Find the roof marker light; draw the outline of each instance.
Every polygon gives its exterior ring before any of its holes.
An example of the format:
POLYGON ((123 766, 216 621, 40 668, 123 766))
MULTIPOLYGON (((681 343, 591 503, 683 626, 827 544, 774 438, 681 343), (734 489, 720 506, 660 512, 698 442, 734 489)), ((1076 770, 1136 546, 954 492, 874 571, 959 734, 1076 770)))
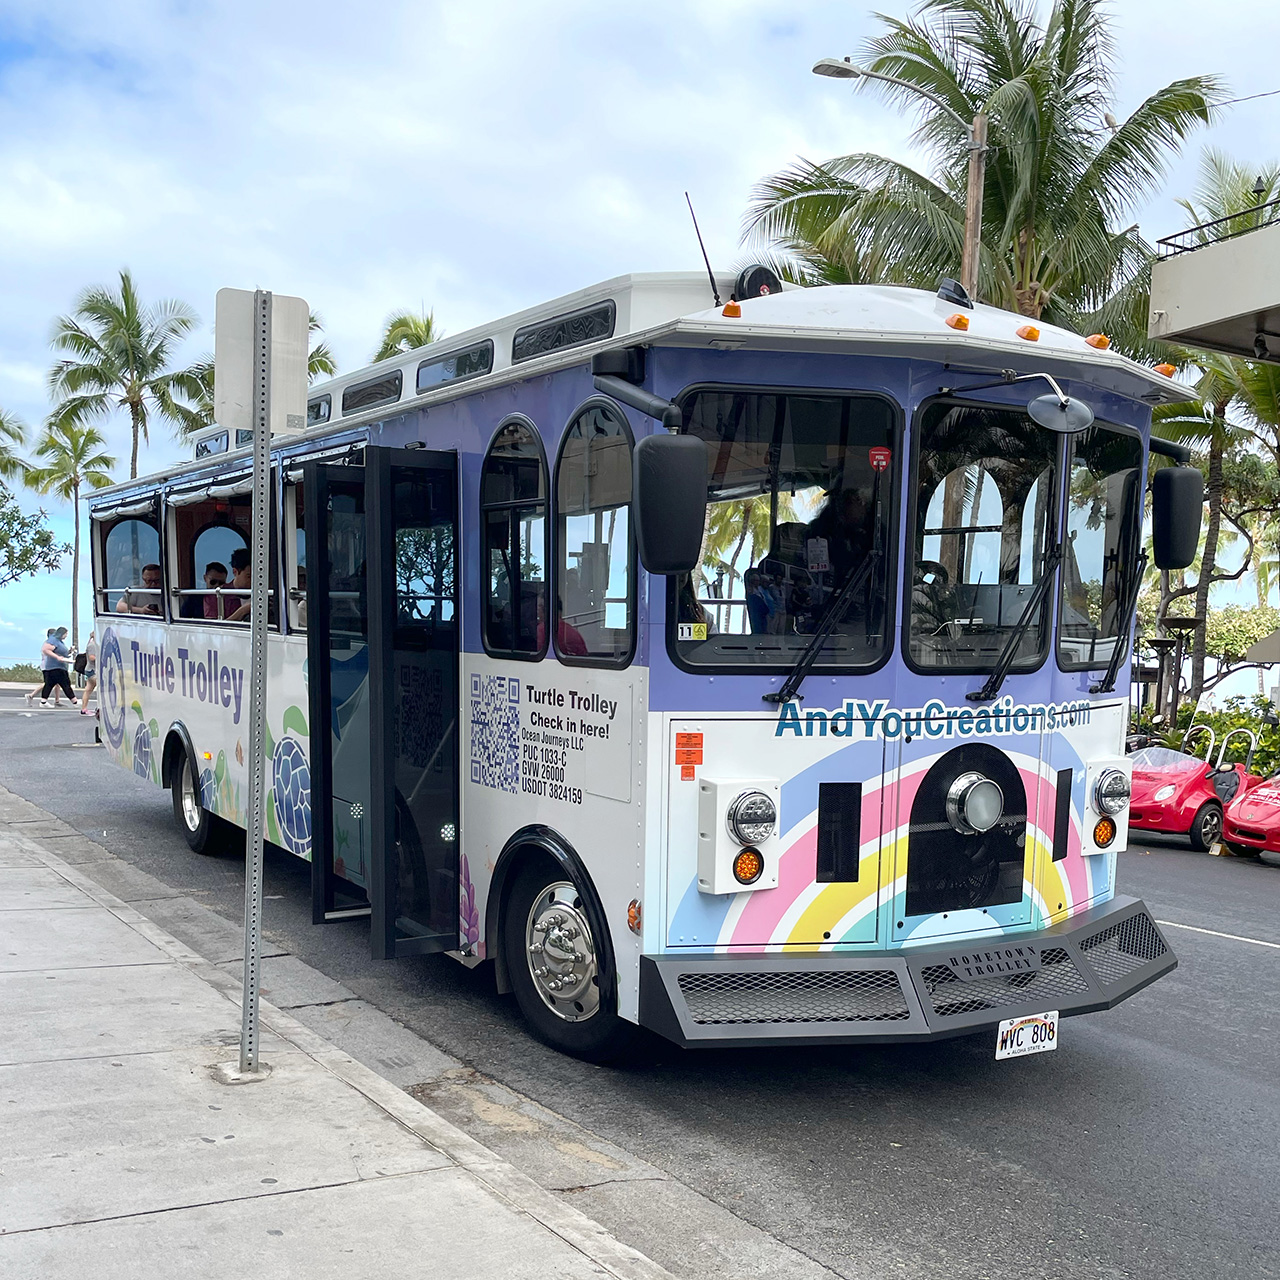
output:
POLYGON ((1154 365, 1154 371, 1170 378, 1176 373, 1176 366, 1167 362, 1154 365))
POLYGON ((1017 336, 1029 341, 1038 341, 1040 336, 1040 332, 1038 328, 1029 324, 1019 327, 1016 331, 1017 336))
POLYGON ((1085 338, 1086 343, 1092 347, 1101 350, 1108 350, 1112 342, 1107 335, 1100 333, 1096 333, 1090 335, 1085 338))
POLYGON ((945 322, 948 326, 958 330, 964 331, 969 328, 969 317, 962 314, 956 313, 946 318, 945 322))
POLYGON ((739 318, 741 315, 741 306, 737 301, 731 298, 724 306, 722 310, 722 316, 730 318, 739 318))

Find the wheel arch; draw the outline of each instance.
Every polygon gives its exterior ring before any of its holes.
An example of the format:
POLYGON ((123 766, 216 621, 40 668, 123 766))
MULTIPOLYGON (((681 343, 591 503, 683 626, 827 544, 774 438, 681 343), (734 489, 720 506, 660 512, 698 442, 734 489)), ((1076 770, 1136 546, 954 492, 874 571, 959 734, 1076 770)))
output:
POLYGON ((171 725, 166 734, 161 761, 161 785, 165 787, 171 786, 173 769, 179 746, 184 750, 187 758, 194 763, 197 757, 188 729, 182 721, 178 720, 171 725))
POLYGON ((583 897, 583 908, 597 941, 597 960, 601 989, 614 990, 617 979, 612 941, 603 907, 595 886, 582 860, 570 842, 554 829, 541 824, 530 824, 513 834, 505 844, 495 866, 487 897, 485 919, 486 954, 494 959, 497 990, 503 995, 511 990, 507 959, 502 948, 502 923, 509 887, 519 869, 529 860, 541 857, 552 861, 577 885, 583 897))

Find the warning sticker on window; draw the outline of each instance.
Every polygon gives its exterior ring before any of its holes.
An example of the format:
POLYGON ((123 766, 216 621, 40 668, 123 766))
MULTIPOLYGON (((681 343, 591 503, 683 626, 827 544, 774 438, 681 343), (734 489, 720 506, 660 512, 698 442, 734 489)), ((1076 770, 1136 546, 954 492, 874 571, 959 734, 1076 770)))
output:
POLYGON ((705 641, 707 637, 707 623, 678 623, 677 628, 677 640, 682 641, 705 641))

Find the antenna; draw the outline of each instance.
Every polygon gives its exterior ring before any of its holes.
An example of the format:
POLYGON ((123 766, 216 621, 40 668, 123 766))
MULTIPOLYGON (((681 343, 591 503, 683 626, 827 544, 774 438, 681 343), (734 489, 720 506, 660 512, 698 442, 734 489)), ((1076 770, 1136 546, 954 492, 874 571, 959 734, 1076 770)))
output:
POLYGON ((702 239, 690 197, 686 190, 685 195, 702 255, 707 269, 715 306, 719 307, 721 303, 710 262, 702 239))

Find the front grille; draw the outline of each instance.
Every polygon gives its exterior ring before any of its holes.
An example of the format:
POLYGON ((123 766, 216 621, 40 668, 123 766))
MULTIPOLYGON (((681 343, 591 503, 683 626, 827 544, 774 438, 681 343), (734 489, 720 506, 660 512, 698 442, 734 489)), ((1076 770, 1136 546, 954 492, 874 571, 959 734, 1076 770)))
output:
POLYGON ((1088 983, 1066 951, 1060 948, 1048 948, 1043 951, 1041 968, 1033 972, 991 977, 969 982, 962 982, 949 966, 944 964, 925 966, 921 975, 935 1013, 941 1017, 954 1017, 973 1012, 1022 1004, 1033 1000, 1050 1009, 1059 996, 1083 993, 1089 990, 1088 983))
POLYGON ((849 1022, 875 1022, 905 1020, 911 1016, 897 974, 894 969, 758 972, 683 972, 677 979, 691 1019, 699 1025, 734 1024, 849 1022))
POLYGON ((1261 843, 1265 843, 1267 839, 1267 834, 1263 831, 1237 826, 1232 829, 1232 836, 1244 839, 1251 840, 1261 843))
POLYGON ((1118 982, 1134 970, 1166 954, 1167 948, 1150 917, 1141 911, 1124 920, 1101 930, 1080 942, 1080 950, 1103 984, 1118 982))

